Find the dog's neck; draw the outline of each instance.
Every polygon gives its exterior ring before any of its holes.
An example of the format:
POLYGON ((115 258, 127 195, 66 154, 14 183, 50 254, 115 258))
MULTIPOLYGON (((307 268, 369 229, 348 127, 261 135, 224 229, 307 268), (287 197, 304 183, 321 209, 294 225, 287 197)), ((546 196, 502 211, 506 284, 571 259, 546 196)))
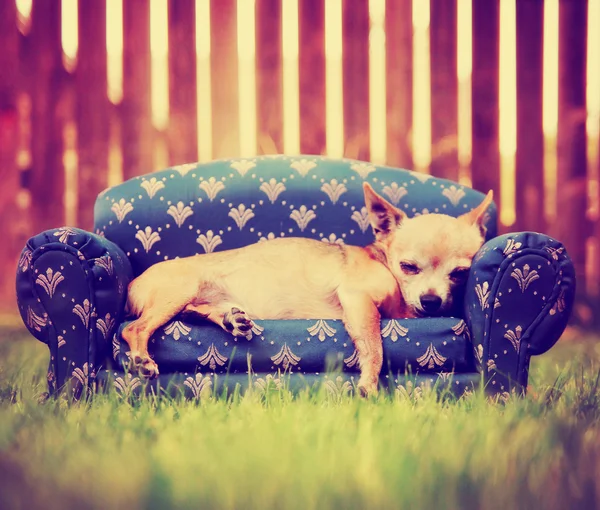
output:
POLYGON ((365 249, 368 253, 371 258, 381 263, 389 269, 389 266, 386 253, 385 246, 379 241, 375 241, 375 242, 365 247, 365 249))

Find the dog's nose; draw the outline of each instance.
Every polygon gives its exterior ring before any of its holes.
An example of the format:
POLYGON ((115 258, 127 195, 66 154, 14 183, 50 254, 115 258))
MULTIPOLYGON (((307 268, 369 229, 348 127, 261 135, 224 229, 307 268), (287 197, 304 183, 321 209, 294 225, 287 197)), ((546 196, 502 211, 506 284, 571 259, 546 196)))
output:
POLYGON ((442 299, 438 296, 434 294, 425 294, 420 297, 420 301, 423 309, 427 314, 433 314, 439 311, 442 304, 442 299))

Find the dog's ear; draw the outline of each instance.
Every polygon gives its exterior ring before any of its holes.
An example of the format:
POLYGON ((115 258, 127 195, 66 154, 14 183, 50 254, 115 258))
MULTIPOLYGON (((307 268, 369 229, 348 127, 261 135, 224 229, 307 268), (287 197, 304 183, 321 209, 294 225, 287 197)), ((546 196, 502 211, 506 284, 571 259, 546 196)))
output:
POLYGON ((369 220, 377 239, 381 239, 397 228, 406 217, 405 213, 395 207, 375 192, 369 184, 365 182, 363 186, 365 201, 365 205, 368 212, 369 220))
POLYGON ((475 208, 467 213, 460 216, 459 219, 471 225, 475 225, 480 229, 481 234, 484 239, 487 230, 483 222, 485 218, 484 214, 493 201, 493 190, 490 190, 487 194, 483 201, 475 208))

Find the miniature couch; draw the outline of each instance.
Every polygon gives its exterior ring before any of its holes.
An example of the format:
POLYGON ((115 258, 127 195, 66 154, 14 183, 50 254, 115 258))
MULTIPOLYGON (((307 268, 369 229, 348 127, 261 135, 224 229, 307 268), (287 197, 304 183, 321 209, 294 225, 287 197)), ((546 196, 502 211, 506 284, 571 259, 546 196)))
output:
MULTIPOLYGON (((281 236, 304 236, 328 243, 369 244, 374 240, 364 205, 362 183, 367 180, 377 192, 411 216, 437 212, 457 216, 477 206, 485 195, 453 182, 420 173, 351 160, 309 156, 266 156, 249 159, 232 159, 178 166, 132 179, 102 192, 95 203, 95 233, 67 227, 46 231, 29 239, 19 260, 16 283, 19 310, 30 333, 50 348, 48 383, 51 394, 68 387, 78 396, 93 389, 113 387, 125 396, 144 391, 178 391, 197 399, 205 391, 230 391, 236 387, 260 389, 282 386, 296 389, 320 383, 336 395, 351 391, 358 379, 358 355, 341 321, 316 318, 309 320, 256 320, 251 340, 235 338, 210 322, 178 316, 154 333, 148 349, 161 370, 158 379, 148 382, 126 371, 128 346, 120 336, 129 319, 124 311, 128 283, 148 267, 162 260, 241 247, 281 236)), ((482 385, 493 394, 523 393, 527 385, 530 356, 544 353, 554 345, 567 325, 575 292, 574 267, 559 241, 540 233, 524 232, 497 236, 496 209, 493 203, 486 213, 487 240, 474 259, 465 290, 462 311, 457 317, 381 320, 384 360, 380 387, 407 393, 425 383, 460 394, 482 385)), ((295 275, 290 274, 289 286, 293 287, 295 275)))

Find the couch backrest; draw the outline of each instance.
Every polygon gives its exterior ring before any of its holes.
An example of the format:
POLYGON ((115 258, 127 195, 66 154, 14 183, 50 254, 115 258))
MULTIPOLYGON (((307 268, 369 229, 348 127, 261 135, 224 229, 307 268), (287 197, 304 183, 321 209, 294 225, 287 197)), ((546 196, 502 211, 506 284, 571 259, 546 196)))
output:
MULTIPOLYGON (((411 216, 431 212, 439 212, 457 216, 480 204, 483 194, 453 182, 406 170, 395 169, 347 159, 330 159, 318 156, 265 156, 248 159, 230 159, 204 163, 183 165, 131 179, 99 194, 95 208, 95 231, 120 246, 130 259, 136 276, 157 261, 201 253, 235 248, 254 243, 264 238, 284 236, 300 236, 364 246, 372 242, 373 237, 364 206, 362 183, 367 180, 376 191, 411 216)), ((486 220, 489 239, 496 236, 496 209, 493 205, 486 220)))

